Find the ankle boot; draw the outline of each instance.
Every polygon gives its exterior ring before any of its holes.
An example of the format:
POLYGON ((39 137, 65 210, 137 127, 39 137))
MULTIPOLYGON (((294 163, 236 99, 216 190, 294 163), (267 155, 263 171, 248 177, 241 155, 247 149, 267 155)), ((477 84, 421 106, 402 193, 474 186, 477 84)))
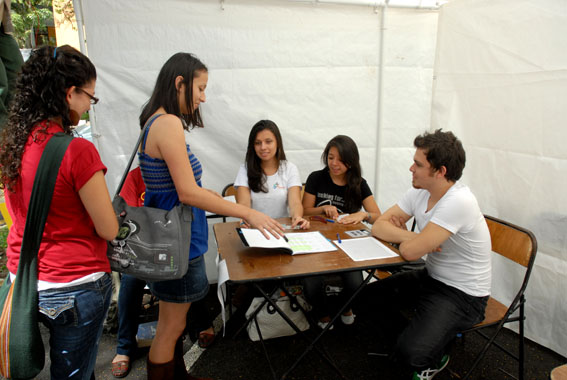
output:
POLYGON ((147 380, 172 380, 179 379, 175 375, 175 362, 174 360, 164 363, 154 363, 150 361, 148 356, 147 363, 147 380))
POLYGON ((187 371, 184 360, 183 355, 183 339, 179 338, 175 345, 174 354, 175 370, 174 368, 175 379, 178 380, 214 380, 210 378, 200 378, 190 375, 187 371))

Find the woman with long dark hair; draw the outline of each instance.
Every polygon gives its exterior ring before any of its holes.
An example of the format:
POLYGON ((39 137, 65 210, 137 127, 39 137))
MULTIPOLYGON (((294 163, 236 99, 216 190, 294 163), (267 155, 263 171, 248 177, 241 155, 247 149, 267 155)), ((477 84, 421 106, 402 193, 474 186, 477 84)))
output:
MULTIPOLYGON (((355 142, 349 137, 344 135, 338 135, 329 141, 322 155, 321 159, 325 167, 310 174, 307 180, 303 201, 305 215, 316 215, 320 214, 344 224, 353 224, 365 221, 372 224, 381 214, 380 210, 366 181, 362 176, 358 149, 355 142), (348 214, 343 216, 339 219, 339 214, 348 214)), ((319 325, 324 328, 329 322, 331 313, 325 291, 325 276, 313 276, 304 279, 304 291, 308 301, 312 304, 319 319, 319 325)), ((343 289, 340 296, 345 300, 349 298, 362 281, 362 276, 360 271, 342 273, 343 289)), ((354 315, 349 308, 341 317, 342 322, 348 325, 354 323, 354 315)))
MULTIPOLYGON (((106 254, 107 242, 117 235, 118 225, 104 178, 106 169, 92 143, 82 138, 74 138, 68 146, 60 167, 38 255, 38 280, 40 320, 49 328, 51 379, 89 379, 93 376, 99 339, 110 302, 112 284, 109 264, 106 254)), ((11 105, 8 123, 2 135, 0 154, 1 177, 5 192, 8 210, 14 223, 9 232, 7 254, 10 280, 14 280, 17 270, 30 197, 39 161, 47 142, 58 132, 71 134, 81 115, 99 101, 95 95, 96 70, 88 58, 70 46, 65 45, 57 48, 46 46, 34 50, 25 64, 17 82, 16 93, 11 105)))
POLYGON ((278 218, 290 216, 292 220, 292 227, 299 226, 304 229, 309 228, 309 222, 303 219, 303 209, 301 201, 301 191, 302 185, 297 166, 286 160, 281 134, 276 124, 270 120, 261 120, 254 125, 249 135, 245 164, 241 165, 234 184, 237 190, 236 198, 238 203, 262 212, 274 218, 278 218))
POLYGON ((277 238, 283 234, 282 226, 271 218, 255 210, 224 200, 217 194, 201 187, 202 166, 185 141, 185 133, 191 127, 203 127, 199 106, 206 101, 205 92, 208 80, 208 68, 196 57, 188 53, 177 53, 167 60, 160 71, 152 95, 140 114, 140 126, 149 125, 138 156, 143 179, 146 186, 144 205, 170 210, 181 202, 192 206, 191 245, 188 253, 190 260, 188 272, 182 279, 148 283, 152 293, 160 299, 158 323, 155 336, 147 360, 148 379, 196 379, 186 372, 183 356, 181 336, 186 325, 186 315, 191 303, 204 297, 209 288, 203 256, 208 248, 208 228, 204 210, 218 214, 241 218, 253 227, 259 229, 266 237, 277 238))

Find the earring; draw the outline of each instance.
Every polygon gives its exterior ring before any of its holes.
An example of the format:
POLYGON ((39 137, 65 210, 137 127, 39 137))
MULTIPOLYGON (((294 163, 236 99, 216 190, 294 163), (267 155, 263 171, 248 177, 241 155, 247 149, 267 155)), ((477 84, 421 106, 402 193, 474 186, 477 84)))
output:
POLYGON ((75 125, 74 126, 78 125, 79 122, 81 117, 75 110, 70 110, 69 113, 69 118, 71 122, 71 125, 75 125))

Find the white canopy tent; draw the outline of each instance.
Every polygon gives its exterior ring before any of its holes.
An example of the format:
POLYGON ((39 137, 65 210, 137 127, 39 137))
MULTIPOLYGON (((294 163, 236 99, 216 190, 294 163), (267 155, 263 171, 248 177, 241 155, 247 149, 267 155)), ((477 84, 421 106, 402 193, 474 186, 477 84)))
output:
MULTIPOLYGON (((559 123, 567 121, 566 92, 566 4, 560 0, 531 1, 525 0, 453 0, 436 11, 435 4, 422 1, 423 9, 407 8, 411 0, 387 3, 367 1, 160 0, 152 1, 75 0, 78 16, 84 23, 88 54, 98 69, 97 96, 102 99, 92 116, 94 140, 108 169, 107 179, 111 192, 116 186, 139 131, 138 117, 142 105, 148 98, 158 72, 165 60, 178 51, 193 52, 210 68, 206 102, 202 107, 206 129, 191 131, 186 138, 204 166, 204 185, 218 191, 233 180, 244 156, 249 130, 257 120, 267 118, 276 122, 282 131, 287 158, 298 165, 302 178, 321 167, 320 156, 327 141, 337 134, 347 134, 357 142, 361 153, 363 172, 383 210, 393 205, 410 184, 409 167, 412 161, 414 137, 426 130, 441 128, 454 131, 463 140, 468 158, 463 181, 473 189, 484 212, 532 229, 541 245, 529 289, 527 337, 567 356, 566 302, 560 302, 561 292, 567 290, 567 267, 564 232, 567 228, 567 203, 560 195, 567 157, 559 145, 566 137, 559 123)), ((505 276, 496 278, 494 294, 507 297, 505 276)), ((496 263, 495 268, 513 273, 506 263, 496 263)))

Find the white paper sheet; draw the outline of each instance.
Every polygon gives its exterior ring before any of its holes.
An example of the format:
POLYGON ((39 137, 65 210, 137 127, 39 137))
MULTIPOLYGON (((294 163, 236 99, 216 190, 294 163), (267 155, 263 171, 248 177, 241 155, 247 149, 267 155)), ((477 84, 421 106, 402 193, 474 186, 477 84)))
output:
POLYGON ((333 243, 343 250, 353 261, 361 261, 386 258, 393 257, 397 257, 398 255, 376 239, 372 237, 366 237, 368 238, 346 239, 342 239, 340 244, 338 240, 333 241, 333 243))
POLYGON ((318 231, 313 232, 291 233, 287 233, 286 235, 288 238, 290 247, 292 248, 294 254, 316 253, 321 252, 334 251, 338 249, 334 246, 318 231))

